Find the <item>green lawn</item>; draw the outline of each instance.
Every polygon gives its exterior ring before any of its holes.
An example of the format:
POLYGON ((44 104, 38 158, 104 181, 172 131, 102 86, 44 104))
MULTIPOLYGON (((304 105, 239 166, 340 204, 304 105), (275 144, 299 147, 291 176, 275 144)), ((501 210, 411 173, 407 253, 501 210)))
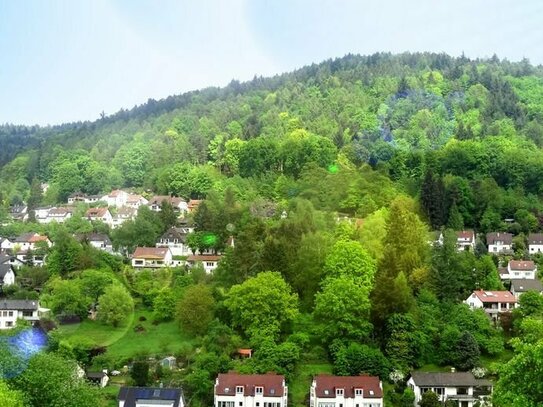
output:
POLYGON ((152 312, 144 309, 137 309, 122 326, 115 328, 108 326, 96 321, 86 320, 80 324, 61 326, 58 330, 60 338, 75 341, 85 338, 91 340, 99 346, 107 346, 106 354, 117 360, 129 358, 142 354, 157 355, 163 355, 175 353, 188 343, 190 343, 190 339, 181 332, 176 322, 164 322, 157 325, 153 324, 152 312), (134 328, 140 324, 144 329, 137 333, 134 328), (138 320, 143 316, 147 319, 144 321, 138 320))
POLYGON ((302 362, 297 368, 289 384, 289 398, 291 401, 290 405, 296 407, 307 406, 306 399, 309 394, 309 390, 313 376, 322 373, 332 373, 332 366, 330 363, 323 361, 311 361, 307 362, 302 362))

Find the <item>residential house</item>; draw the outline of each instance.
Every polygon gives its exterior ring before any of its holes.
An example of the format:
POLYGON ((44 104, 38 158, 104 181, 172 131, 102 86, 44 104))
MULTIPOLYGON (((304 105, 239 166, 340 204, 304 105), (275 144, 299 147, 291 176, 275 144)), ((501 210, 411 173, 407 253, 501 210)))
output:
POLYGON ((88 204, 92 204, 100 201, 104 198, 103 197, 102 195, 88 195, 87 197, 86 195, 84 202, 88 204))
POLYGON ((173 258, 171 250, 169 248, 137 247, 135 251, 132 256, 132 266, 135 268, 159 268, 171 266, 173 263, 173 258))
POLYGON ((511 279, 511 285, 510 290, 517 300, 519 299, 522 294, 528 291, 535 291, 543 295, 543 285, 539 279, 511 279))
POLYGON ((147 205, 148 204, 148 200, 143 197, 142 195, 134 194, 129 194, 126 201, 125 206, 130 207, 136 209, 143 205, 147 205))
POLYGON ((187 233, 188 235, 186 228, 176 227, 171 227, 161 236, 159 240, 156 244, 156 247, 166 247, 170 248, 173 256, 187 256, 192 253, 190 247, 186 244, 187 233))
POLYGON ((23 204, 18 204, 20 205, 14 205, 10 207, 10 209, 9 214, 12 219, 16 221, 27 221, 29 216, 28 209, 27 205, 23 204))
POLYGON ((120 226, 125 222, 129 220, 134 220, 137 214, 137 209, 133 208, 134 207, 123 206, 117 210, 117 212, 112 218, 112 226, 110 226, 114 229, 120 226))
POLYGON ((40 308, 37 300, 16 300, 0 299, 0 329, 9 329, 15 327, 17 319, 25 319, 33 324, 38 321, 43 314, 49 311, 48 309, 40 308))
POLYGON ((472 230, 463 230, 461 231, 456 231, 457 239, 457 251, 475 251, 475 232, 472 230))
POLYGON ((203 254, 198 255, 191 255, 187 256, 187 263, 189 267, 193 267, 199 263, 201 263, 203 267, 207 274, 211 273, 216 269, 221 258, 221 255, 203 254))
POLYGON ((46 206, 44 207, 39 207, 35 209, 34 210, 34 216, 37 223, 48 223, 48 217, 49 211, 54 207, 50 206, 46 206))
POLYGON ((109 226, 113 226, 113 218, 108 208, 103 208, 98 207, 96 208, 89 208, 85 214, 85 218, 90 221, 99 221, 109 226))
POLYGON ((0 264, 0 287, 4 287, 6 286, 13 285, 15 282, 15 275, 14 268, 12 265, 8 264, 0 264))
POLYGON ((109 194, 102 197, 101 200, 106 202, 109 207, 121 207, 125 205, 129 195, 127 192, 120 190, 114 190, 109 193, 109 194))
POLYGON ((187 202, 183 199, 179 197, 169 196, 153 196, 148 202, 149 208, 153 211, 158 212, 161 210, 161 206, 163 202, 169 202, 172 206, 175 212, 179 213, 184 214, 188 212, 188 206, 187 202))
POLYGON ((174 388, 126 387, 121 387, 118 396, 118 407, 153 407, 157 406, 166 407, 184 407, 185 403, 183 391, 181 388, 174 388))
POLYGON ((112 243, 110 239, 106 234, 96 233, 87 234, 79 235, 78 234, 77 239, 82 242, 86 242, 93 247, 109 253, 113 253, 113 248, 112 243))
POLYGON ((310 407, 382 407, 384 404, 382 383, 378 377, 365 375, 355 376, 345 376, 317 375, 313 380, 310 389, 310 407))
POLYGON ((90 382, 96 385, 101 388, 105 387, 109 381, 109 377, 107 374, 107 370, 99 372, 86 372, 85 374, 85 378, 90 382))
POLYGON ((519 279, 535 279, 537 275, 537 267, 533 261, 527 260, 509 260, 507 268, 500 268, 500 277, 502 280, 519 279))
POLYGON ((517 299, 510 291, 493 291, 475 290, 464 302, 472 309, 482 308, 495 322, 498 318, 500 313, 512 311, 517 305, 517 299))
POLYGON ((72 207, 54 207, 50 209, 42 223, 49 223, 53 222, 62 223, 69 219, 73 216, 74 208, 72 207))
POLYGON ((407 382, 408 387, 413 390, 415 395, 414 406, 418 406, 423 394, 428 391, 432 391, 437 394, 441 402, 444 403, 449 400, 455 402, 458 407, 472 407, 480 405, 480 403, 489 398, 492 392, 492 383, 484 379, 478 379, 470 372, 412 372, 410 377, 407 382))
POLYGON ((214 407, 287 407, 288 388, 286 385, 284 376, 272 373, 247 375, 230 372, 225 374, 219 374, 216 380, 214 390, 214 407))
POLYGON ((3 265, 9 265, 15 268, 18 268, 26 264, 24 261, 18 259, 15 255, 7 253, 4 253, 0 252, 0 266, 3 265))
POLYGON ((539 233, 531 233, 528 237, 528 247, 529 253, 530 255, 534 254, 541 253, 543 252, 543 234, 539 233))
POLYGON ((68 204, 74 204, 80 202, 86 202, 87 198, 87 195, 81 192, 76 192, 69 195, 67 200, 68 204))
POLYGON ((29 232, 31 233, 25 233, 15 238, 10 248, 11 249, 18 247, 19 251, 25 252, 30 249, 31 250, 35 250, 39 247, 39 243, 43 241, 46 246, 51 247, 52 245, 51 241, 46 237, 48 236, 41 235, 37 233, 29 232))
POLYGON ((497 232, 491 232, 486 235, 486 241, 488 248, 488 253, 495 254, 505 254, 512 253, 512 240, 513 236, 511 233, 497 232))

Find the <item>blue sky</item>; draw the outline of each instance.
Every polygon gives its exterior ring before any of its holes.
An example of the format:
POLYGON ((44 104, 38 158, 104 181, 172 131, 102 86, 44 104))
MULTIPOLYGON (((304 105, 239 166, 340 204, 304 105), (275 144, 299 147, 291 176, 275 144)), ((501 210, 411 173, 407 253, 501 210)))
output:
POLYGON ((498 55, 515 61, 526 57, 536 64, 543 64, 543 2, 524 0, 217 0, 0 0, 0 123, 49 124, 98 118, 101 110, 109 114, 144 102, 149 98, 159 99, 169 95, 213 85, 226 85, 231 79, 248 80, 256 74, 266 76, 291 70, 310 63, 351 53, 367 54, 379 51, 435 51, 458 55, 463 52, 470 57, 498 55))

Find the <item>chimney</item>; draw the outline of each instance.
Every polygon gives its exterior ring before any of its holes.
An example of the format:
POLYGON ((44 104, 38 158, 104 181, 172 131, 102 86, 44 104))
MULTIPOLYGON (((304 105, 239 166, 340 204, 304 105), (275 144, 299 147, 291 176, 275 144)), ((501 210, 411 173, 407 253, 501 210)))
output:
POLYGON ((450 371, 452 372, 450 373, 455 373, 456 371, 457 370, 453 367, 451 367, 450 371))

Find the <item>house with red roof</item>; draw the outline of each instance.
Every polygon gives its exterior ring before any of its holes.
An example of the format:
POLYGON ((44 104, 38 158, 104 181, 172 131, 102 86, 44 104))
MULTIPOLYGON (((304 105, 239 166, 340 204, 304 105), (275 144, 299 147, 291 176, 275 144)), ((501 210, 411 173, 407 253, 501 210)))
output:
POLYGON ((533 261, 527 260, 509 260, 507 268, 500 269, 500 277, 502 280, 521 279, 535 279, 537 274, 537 267, 533 261))
POLYGON ((189 267, 193 267, 200 263, 201 263, 203 267, 207 274, 211 274, 218 266, 219 260, 220 262, 221 257, 220 255, 206 254, 201 254, 199 255, 191 255, 187 256, 187 263, 189 267))
POLYGON ((90 221, 99 221, 111 227, 113 224, 113 218, 108 208, 104 207, 97 207, 95 208, 89 208, 85 214, 85 218, 90 221))
POLYGON ((272 373, 247 375, 231 372, 224 374, 219 374, 216 380, 214 390, 214 407, 287 407, 288 388, 283 375, 272 373))
POLYGON ((315 377, 312 382, 310 389, 310 407, 370 407, 383 407, 383 392, 382 383, 378 377, 365 375, 355 376, 335 376, 322 374, 315 377))
POLYGON ((167 247, 163 248, 147 247, 137 247, 135 251, 132 256, 132 266, 135 268, 157 268, 168 267, 173 264, 173 258, 171 250, 167 247))
POLYGON ((493 320, 497 320, 500 313, 512 311, 517 305, 517 298, 509 291, 493 291, 475 290, 464 302, 472 309, 477 309, 482 308, 493 320))

